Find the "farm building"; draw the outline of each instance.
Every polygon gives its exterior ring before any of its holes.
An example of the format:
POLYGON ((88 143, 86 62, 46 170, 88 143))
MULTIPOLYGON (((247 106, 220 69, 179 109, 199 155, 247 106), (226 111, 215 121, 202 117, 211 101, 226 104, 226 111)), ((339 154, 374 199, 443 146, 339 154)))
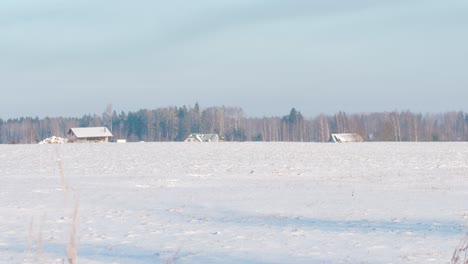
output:
POLYGON ((348 142, 362 142, 364 141, 362 137, 358 134, 354 133, 347 133, 343 134, 331 134, 329 142, 339 143, 348 142))
POLYGON ((108 142, 111 137, 113 136, 111 132, 105 127, 82 127, 78 128, 70 128, 67 134, 68 136, 68 141, 72 143, 91 143, 108 142))
POLYGON ((217 134, 201 134, 193 133, 189 135, 185 141, 186 142, 219 142, 219 135, 217 134))

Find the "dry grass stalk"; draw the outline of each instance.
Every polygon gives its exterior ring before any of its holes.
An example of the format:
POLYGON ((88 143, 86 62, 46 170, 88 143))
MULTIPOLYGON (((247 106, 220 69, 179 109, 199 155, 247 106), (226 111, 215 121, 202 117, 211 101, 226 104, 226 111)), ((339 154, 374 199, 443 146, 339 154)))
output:
POLYGON ((75 205, 74 214, 73 216, 72 229, 69 242, 67 249, 67 258, 69 263, 72 264, 76 264, 77 258, 77 251, 78 253, 77 246, 77 237, 78 217, 78 211, 79 205, 78 200, 75 205))
POLYGON ((171 264, 174 263, 174 262, 176 259, 180 251, 180 247, 170 258, 166 259, 167 260, 163 263, 167 264, 171 264))
POLYGON ((69 190, 68 183, 66 178, 65 175, 63 163, 61 159, 57 159, 57 164, 61 181, 62 189, 64 190, 65 200, 65 204, 66 206, 68 202, 69 190))
POLYGON ((28 250, 27 250, 23 259, 25 264, 27 260, 28 260, 31 254, 33 247, 34 241, 34 237, 33 232, 34 234, 34 229, 33 222, 34 224, 34 219, 32 216, 30 223, 29 229, 28 244, 28 250))
POLYGON ((37 236, 37 240, 34 234, 34 219, 32 216, 29 228, 28 245, 28 249, 25 253, 25 255, 23 259, 23 263, 29 263, 31 257, 32 260, 34 254, 34 261, 30 263, 40 263, 41 261, 41 257, 43 238, 42 233, 43 235, 43 228, 45 220, 45 213, 42 218, 37 236))
POLYGON ((457 247, 454 252, 453 255, 451 262, 451 264, 468 264, 468 234, 466 234, 462 239, 457 247))
MULTIPOLYGON (((78 216, 79 204, 78 199, 73 195, 75 203, 74 211, 71 226, 71 232, 69 242, 67 246, 66 253, 68 263, 72 264, 76 264, 77 262, 78 249, 77 244, 78 216)), ((62 188, 64 190, 65 208, 67 208, 69 200, 72 191, 73 190, 69 188, 69 184, 67 179, 65 173, 63 162, 60 157, 60 153, 56 147, 57 157, 56 162, 58 167, 62 188)), ((62 262, 66 262, 63 259, 62 262)))
POLYGON ((40 258, 42 250, 43 238, 42 239, 43 228, 45 220, 46 215, 44 214, 41 221, 39 228, 39 231, 38 235, 36 252, 35 263, 41 263, 40 258))

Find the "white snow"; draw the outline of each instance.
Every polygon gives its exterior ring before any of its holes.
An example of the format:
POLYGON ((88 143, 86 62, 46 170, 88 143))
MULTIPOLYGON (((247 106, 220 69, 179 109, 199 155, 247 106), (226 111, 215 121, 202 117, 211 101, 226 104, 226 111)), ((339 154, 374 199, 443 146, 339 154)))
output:
POLYGON ((63 263, 72 232, 73 210, 78 202, 78 224, 77 235, 78 263, 162 263, 174 257, 174 263, 449 263, 455 248, 467 230, 468 208, 468 143, 376 143, 342 144, 294 143, 230 143, 196 144, 179 143, 109 144, 26 145, 0 145, 0 263, 63 263))
POLYGON ((47 138, 39 142, 38 144, 62 144, 67 143, 68 140, 67 139, 55 136, 53 136, 48 138, 47 138))

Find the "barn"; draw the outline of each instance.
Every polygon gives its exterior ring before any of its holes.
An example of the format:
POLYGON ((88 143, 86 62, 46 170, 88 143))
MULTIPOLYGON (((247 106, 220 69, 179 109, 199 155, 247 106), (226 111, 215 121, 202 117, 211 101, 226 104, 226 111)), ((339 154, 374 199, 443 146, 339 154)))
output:
POLYGON ((111 132, 105 127, 81 127, 77 128, 70 128, 67 134, 68 136, 68 142, 73 143, 92 143, 109 142, 109 139, 113 136, 111 132))
POLYGON ((331 134, 329 142, 337 143, 352 142, 362 142, 364 141, 362 137, 358 134, 354 133, 344 133, 340 134, 331 134))
POLYGON ((203 134, 193 133, 189 135, 185 141, 186 142, 219 142, 219 135, 217 134, 203 134))

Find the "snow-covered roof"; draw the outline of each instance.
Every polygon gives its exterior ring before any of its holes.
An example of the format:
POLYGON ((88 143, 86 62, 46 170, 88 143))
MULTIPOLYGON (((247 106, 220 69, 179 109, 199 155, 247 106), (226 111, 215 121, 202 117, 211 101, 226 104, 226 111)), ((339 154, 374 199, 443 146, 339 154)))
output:
POLYGON ((330 141, 331 142, 362 142, 363 140, 363 139, 359 134, 353 133, 343 133, 341 134, 331 134, 330 141))
POLYGON ((202 134, 192 133, 194 134, 190 134, 189 137, 184 141, 189 142, 218 142, 219 140, 219 135, 217 134, 202 134))
POLYGON ((107 137, 111 137, 113 136, 111 132, 105 127, 81 127, 79 128, 72 128, 68 131, 68 135, 69 134, 73 133, 77 138, 92 138, 107 137))

